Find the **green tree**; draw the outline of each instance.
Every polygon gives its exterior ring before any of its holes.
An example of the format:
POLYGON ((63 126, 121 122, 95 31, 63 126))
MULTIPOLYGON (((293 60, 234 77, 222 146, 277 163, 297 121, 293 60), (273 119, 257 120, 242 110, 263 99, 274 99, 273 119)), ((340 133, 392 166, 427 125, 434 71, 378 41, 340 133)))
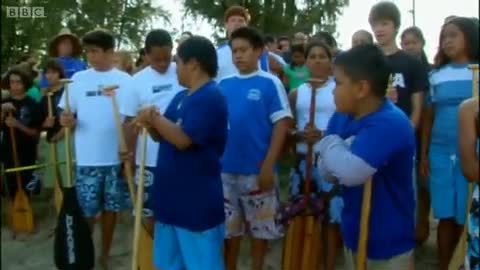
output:
POLYGON ((2 0, 1 36, 2 72, 17 59, 20 54, 27 52, 37 52, 44 56, 49 42, 63 27, 67 27, 79 37, 96 28, 102 28, 111 31, 115 36, 119 47, 136 50, 142 46, 144 36, 154 20, 162 20, 165 24, 169 24, 170 13, 160 7, 154 7, 151 0, 29 0, 25 1, 13 0, 2 0), (45 18, 9 18, 5 16, 6 6, 40 6, 44 8, 45 18))
MULTIPOLYGON (((218 0, 214 1, 210 0, 184 0, 185 11, 189 14, 195 16, 201 16, 217 27, 218 32, 222 32, 224 28, 223 16, 225 11, 232 5, 241 5, 248 9, 251 16, 250 25, 255 27, 265 33, 276 34, 291 34, 298 31, 302 31, 307 33, 311 33, 315 31, 324 30, 334 33, 336 29, 336 22, 337 18, 341 13, 343 7, 349 4, 349 0, 218 0)), ((217 35, 218 38, 224 38, 225 34, 217 35)))

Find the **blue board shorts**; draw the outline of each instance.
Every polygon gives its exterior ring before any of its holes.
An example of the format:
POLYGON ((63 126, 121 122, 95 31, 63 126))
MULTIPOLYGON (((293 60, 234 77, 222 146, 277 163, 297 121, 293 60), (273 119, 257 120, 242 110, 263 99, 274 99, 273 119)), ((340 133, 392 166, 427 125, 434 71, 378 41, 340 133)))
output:
MULTIPOLYGON (((144 178, 144 187, 143 202, 144 200, 143 207, 142 216, 148 218, 152 218, 153 216, 153 197, 154 185, 153 187, 154 179, 154 171, 155 167, 145 167, 144 178)), ((135 180, 135 185, 138 189, 138 187, 139 176, 140 170, 138 165, 136 169, 135 180)))
POLYGON ((192 231, 179 227, 156 222, 154 234, 154 266, 160 269, 167 270, 182 270, 186 269, 191 270, 225 270, 223 255, 224 229, 224 224, 221 224, 211 229, 205 231, 197 232, 192 231))
POLYGON ((122 176, 120 165, 114 165, 110 166, 76 166, 76 181, 75 185, 79 204, 83 212, 85 217, 90 218, 95 217, 103 210, 111 212, 120 212, 129 209, 131 206, 128 189, 128 185, 122 176))
POLYGON ((429 155, 430 161, 430 191, 432 207, 435 218, 442 219, 454 218, 456 223, 460 225, 464 225, 466 218, 466 210, 468 194, 468 183, 463 175, 459 158, 456 154, 451 154, 439 147, 431 146, 429 155))

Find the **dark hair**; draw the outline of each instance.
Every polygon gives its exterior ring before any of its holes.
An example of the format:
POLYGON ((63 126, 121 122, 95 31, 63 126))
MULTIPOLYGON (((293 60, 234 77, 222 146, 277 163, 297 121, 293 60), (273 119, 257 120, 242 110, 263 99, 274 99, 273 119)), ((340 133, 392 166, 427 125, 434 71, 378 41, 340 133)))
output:
POLYGON ((291 54, 298 53, 300 53, 304 55, 305 53, 305 48, 304 44, 295 44, 291 46, 290 50, 291 54))
POLYGON ((451 20, 447 23, 443 25, 440 35, 439 42, 439 48, 437 53, 435 57, 435 68, 440 68, 447 64, 451 62, 447 55, 443 51, 442 46, 443 38, 443 34, 446 26, 450 24, 457 26, 464 35, 465 47, 467 51, 467 55, 470 62, 475 63, 479 63, 479 24, 474 20, 470 18, 462 17, 456 17, 451 20))
POLYGON ((272 35, 265 35, 264 38, 265 43, 274 43, 275 41, 275 37, 272 35))
POLYGON ((152 47, 173 47, 173 43, 172 39, 170 35, 166 30, 161 29, 157 29, 149 32, 146 37, 145 42, 145 50, 147 54, 151 51, 152 47))
POLYGON ((57 59, 53 58, 47 61, 43 70, 45 73, 49 70, 51 70, 56 71, 59 75, 59 77, 60 79, 65 78, 65 74, 63 66, 57 59))
MULTIPOLYGON (((424 47, 426 43, 424 36, 420 28, 416 27, 415 25, 404 30, 401 35, 401 39, 403 40, 407 34, 411 34, 415 36, 422 44, 422 47, 424 47)), ((421 57, 420 59, 423 65, 428 66, 429 66, 429 64, 428 59, 426 55, 425 50, 422 49, 421 57)))
POLYGON ((145 48, 141 48, 139 51, 139 56, 145 56, 146 52, 145 53, 145 48))
POLYGON ((400 12, 398 8, 393 2, 387 1, 383 1, 376 4, 371 8, 369 16, 369 23, 372 24, 377 21, 381 20, 385 20, 392 21, 396 29, 399 29, 401 24, 401 16, 400 12))
POLYGON ((115 45, 115 39, 112 34, 111 34, 106 30, 98 29, 100 30, 94 30, 87 33, 82 39, 82 43, 87 46, 89 45, 92 46, 98 47, 104 50, 105 51, 112 49, 114 49, 115 45))
POLYGON ((320 31, 316 33, 312 38, 315 42, 315 40, 324 43, 330 47, 330 49, 333 49, 337 47, 337 43, 335 39, 332 34, 326 31, 320 31))
POLYGON ((282 36, 278 38, 277 41, 278 42, 282 41, 286 41, 290 42, 290 38, 289 38, 286 36, 282 36))
POLYGON ((386 89, 388 85, 389 78, 391 71, 387 60, 380 48, 375 45, 367 44, 363 45, 360 45, 338 55, 335 60, 334 64, 337 66, 342 68, 347 77, 354 81, 365 80, 369 83, 372 92, 378 97, 384 97, 386 93, 386 89))
POLYGON ((244 39, 248 41, 252 46, 255 49, 263 49, 265 45, 264 40, 261 34, 255 28, 249 27, 241 27, 232 32, 230 39, 230 46, 234 39, 244 39))
POLYGON ((2 86, 6 88, 6 89, 10 89, 10 76, 12 75, 16 75, 20 77, 25 91, 29 90, 33 85, 33 79, 25 68, 18 65, 17 65, 8 70, 2 79, 2 86))
POLYGON ((200 36, 194 36, 184 41, 186 42, 181 43, 177 49, 176 57, 185 63, 191 60, 196 60, 199 64, 203 71, 209 75, 212 78, 216 77, 218 69, 217 56, 216 50, 214 46, 210 40, 204 37, 200 36))
POLYGON ((248 10, 241 6, 231 6, 225 11, 224 16, 224 21, 227 22, 230 17, 234 16, 238 16, 242 17, 248 22, 250 18, 250 16, 248 10))
POLYGON ((369 31, 365 30, 361 29, 363 30, 359 30, 354 33, 354 35, 357 34, 362 34, 366 36, 368 40, 369 44, 373 44, 374 43, 373 36, 369 31))
POLYGON ((305 58, 308 58, 308 56, 313 48, 317 47, 321 47, 326 53, 329 59, 332 60, 333 56, 330 47, 326 44, 324 43, 319 41, 313 40, 308 43, 305 50, 305 58))

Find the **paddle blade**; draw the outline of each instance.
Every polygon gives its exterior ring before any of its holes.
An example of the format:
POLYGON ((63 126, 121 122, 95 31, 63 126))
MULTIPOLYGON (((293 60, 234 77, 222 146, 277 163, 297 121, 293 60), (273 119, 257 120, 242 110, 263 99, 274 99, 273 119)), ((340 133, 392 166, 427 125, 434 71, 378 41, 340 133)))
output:
POLYGON ((94 247, 90 229, 86 220, 78 204, 75 187, 64 188, 64 195, 62 208, 58 217, 57 227, 55 231, 54 250, 54 258, 56 267, 61 270, 82 270, 93 269, 94 265, 94 247))
POLYGON ((138 260, 138 264, 139 270, 154 270, 158 269, 153 266, 153 241, 152 237, 148 232, 145 226, 142 226, 140 234, 140 238, 139 240, 141 252, 139 252, 138 260))
POLYGON ((12 218, 12 222, 13 228, 15 232, 29 233, 33 232, 34 227, 33 218, 33 211, 31 207, 30 201, 26 194, 24 190, 20 188, 15 195, 13 205, 12 218))

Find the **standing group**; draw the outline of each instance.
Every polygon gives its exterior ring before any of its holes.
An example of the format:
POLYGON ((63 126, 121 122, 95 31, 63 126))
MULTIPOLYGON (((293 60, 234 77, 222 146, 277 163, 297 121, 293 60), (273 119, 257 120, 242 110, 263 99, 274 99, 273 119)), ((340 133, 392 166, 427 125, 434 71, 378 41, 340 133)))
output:
MULTIPOLYGON (((4 76, 11 96, 2 100, 2 130, 12 126, 20 143, 21 165, 34 164, 39 131, 47 129, 47 139, 61 145, 64 127, 74 128, 75 173, 77 196, 84 215, 93 224, 101 215, 103 239, 101 263, 107 268, 117 213, 131 207, 127 184, 121 169, 123 162, 129 160, 140 166, 138 126, 147 127, 149 134, 146 159, 144 216, 149 220, 147 228, 154 236, 154 265, 164 270, 236 270, 242 236, 249 234, 251 241, 252 270, 263 270, 269 241, 282 238, 285 232, 279 196, 278 162, 285 153, 292 153, 296 160, 291 166, 289 195, 292 201, 303 192, 308 145, 313 145, 313 192, 328 205, 324 215, 325 270, 334 270, 342 239, 344 243, 346 269, 355 269, 354 258, 358 244, 363 184, 372 177, 373 185, 368 246, 368 269, 413 269, 416 242, 423 242, 428 235, 430 199, 435 218, 440 220, 437 239, 440 269, 447 269, 466 219, 468 180, 476 183, 470 221, 469 248, 466 263, 472 269, 480 269, 479 252, 478 155, 475 148, 478 136, 478 98, 472 98, 472 73, 467 67, 479 63, 479 22, 471 18, 450 17, 441 28, 439 50, 431 67, 422 51, 425 42, 419 28, 410 28, 401 34, 403 51, 397 46, 396 39, 400 24, 400 12, 392 2, 381 2, 373 6, 368 19, 377 42, 365 29, 354 34, 350 50, 340 51, 331 35, 322 31, 308 40, 305 35, 290 46, 288 39, 273 40, 264 38, 257 30, 247 27, 249 15, 243 7, 233 6, 224 13, 228 42, 217 48, 206 38, 189 34, 178 46, 175 57, 171 56, 174 43, 166 30, 151 30, 145 39, 144 53, 146 61, 133 76, 114 67, 115 38, 105 30, 94 30, 83 36, 81 44, 72 34, 64 33, 52 41, 51 59, 42 71, 42 87, 55 95, 55 115, 46 118, 46 101, 39 103, 28 95, 32 79, 21 69, 13 68, 4 76), (120 151, 118 133, 111 100, 103 94, 104 86, 119 85, 116 93, 123 122, 128 151, 120 151), (71 77, 69 104, 71 112, 62 111, 66 103, 60 80, 64 77, 71 77), (316 101, 314 124, 309 119, 312 94, 316 101), (78 58, 82 45, 90 67, 86 68, 78 58)), ((8 136, 2 136, 2 153, 8 153, 8 136)), ((9 155, 1 155, 6 167, 14 167, 9 155)), ((133 71, 131 63, 119 61, 128 70, 133 71)))

